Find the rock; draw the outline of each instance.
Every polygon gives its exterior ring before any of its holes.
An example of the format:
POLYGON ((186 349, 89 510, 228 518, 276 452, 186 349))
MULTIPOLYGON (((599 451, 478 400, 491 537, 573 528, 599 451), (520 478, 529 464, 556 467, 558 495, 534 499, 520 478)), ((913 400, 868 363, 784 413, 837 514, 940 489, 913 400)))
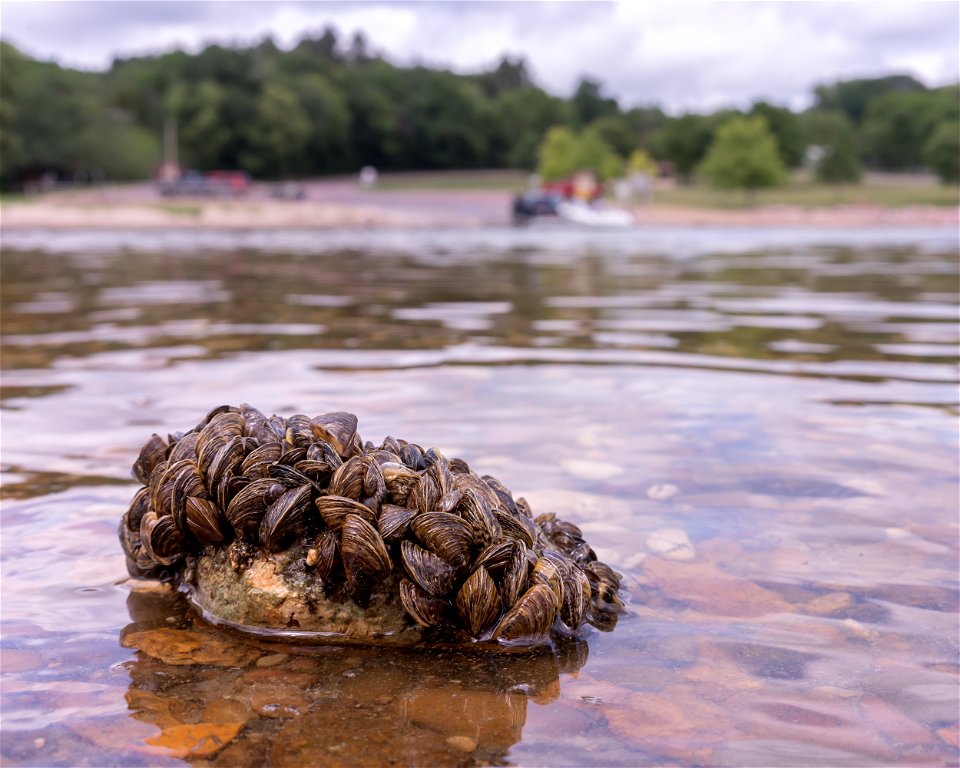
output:
POLYGON ((252 686, 250 690, 250 704, 254 711, 262 717, 271 718, 295 718, 308 709, 308 703, 306 695, 300 687, 291 687, 281 675, 270 683, 252 686))
POLYGON ((953 747, 956 748, 960 747, 960 723, 955 723, 949 726, 937 730, 936 735, 941 739, 953 747))
POLYGON ((381 583, 364 609, 348 598, 341 602, 330 600, 323 594, 322 586, 305 567, 305 549, 296 545, 280 553, 259 555, 240 573, 231 568, 228 548, 220 548, 198 557, 191 597, 210 619, 242 628, 292 630, 304 633, 322 633, 325 637, 361 642, 413 643, 420 639, 420 631, 407 616, 399 600, 395 574, 381 583))
POLYGON ((849 593, 843 592, 832 592, 809 600, 803 608, 807 612, 816 615, 828 615, 848 608, 854 604, 853 598, 849 593))
POLYGON ((658 557, 650 557, 642 562, 643 573, 650 583, 672 599, 684 602, 693 608, 707 614, 746 617, 793 610, 792 606, 775 592, 764 588, 747 579, 727 573, 711 563, 677 563, 658 557))
POLYGON ((210 702, 202 709, 201 718, 204 722, 217 723, 244 722, 249 719, 252 713, 250 707, 237 699, 227 698, 220 698, 210 702))
POLYGON ((649 549, 667 559, 679 561, 691 561, 697 556, 694 547, 685 531, 681 529, 663 529, 651 533, 647 539, 647 545, 649 549))
POLYGON ((171 726, 163 730, 160 735, 145 740, 147 744, 164 748, 172 756, 183 758, 199 758, 213 756, 236 737, 244 723, 198 723, 196 724, 171 726))
POLYGON ((527 697, 520 693, 475 690, 465 691, 452 691, 447 688, 423 688, 405 693, 398 697, 394 705, 404 718, 410 722, 443 735, 449 745, 451 739, 463 738, 465 733, 474 734, 470 738, 484 745, 485 749, 507 749, 519 740, 526 717, 527 697))
POLYGON ((33 651, 28 649, 5 648, 0 650, 0 667, 2 667, 4 673, 28 672, 38 668, 42 661, 40 655, 33 651))
POLYGON ((472 752, 476 749, 478 743, 476 739, 466 736, 452 736, 446 739, 446 742, 453 748, 467 753, 472 752))
POLYGON ((231 641, 220 633, 162 628, 158 629, 124 634, 121 641, 123 647, 136 648, 151 657, 172 665, 209 664, 219 666, 231 666, 244 667, 256 660, 261 654, 255 649, 241 643, 231 641))

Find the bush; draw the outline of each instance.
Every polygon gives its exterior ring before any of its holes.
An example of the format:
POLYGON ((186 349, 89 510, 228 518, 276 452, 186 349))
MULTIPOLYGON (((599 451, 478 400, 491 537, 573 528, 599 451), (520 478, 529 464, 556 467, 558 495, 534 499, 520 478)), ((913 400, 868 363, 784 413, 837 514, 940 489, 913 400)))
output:
POLYGON ((780 157, 776 142, 762 116, 748 117, 735 117, 720 126, 701 166, 701 172, 712 185, 719 188, 751 190, 779 185, 785 181, 786 171, 780 157))
POLYGON ((813 170, 818 180, 830 184, 855 183, 860 180, 861 170, 854 132, 851 123, 840 110, 813 110, 806 115, 807 136, 811 147, 819 147, 819 157, 815 160, 813 170))

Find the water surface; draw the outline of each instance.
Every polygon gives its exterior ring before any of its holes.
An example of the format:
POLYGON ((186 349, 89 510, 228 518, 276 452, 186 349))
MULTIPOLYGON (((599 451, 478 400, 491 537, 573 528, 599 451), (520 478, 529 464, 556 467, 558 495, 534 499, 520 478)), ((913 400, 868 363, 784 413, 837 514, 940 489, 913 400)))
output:
POLYGON ((950 765, 958 761, 958 510, 957 453, 958 274, 956 234, 942 231, 769 231, 663 229, 624 233, 486 230, 411 233, 13 232, 3 234, 2 287, 2 759, 9 765, 341 764, 498 765, 950 765), (365 440, 396 435, 461 456, 529 500, 535 513, 553 511, 579 525, 600 556, 623 573, 627 609, 614 630, 537 654, 489 655, 267 644, 209 628, 175 595, 138 589, 127 580, 115 528, 136 487, 128 468, 147 436, 190 428, 215 404, 246 402, 279 414, 352 410, 365 440), (690 542, 664 552, 663 540, 690 542))

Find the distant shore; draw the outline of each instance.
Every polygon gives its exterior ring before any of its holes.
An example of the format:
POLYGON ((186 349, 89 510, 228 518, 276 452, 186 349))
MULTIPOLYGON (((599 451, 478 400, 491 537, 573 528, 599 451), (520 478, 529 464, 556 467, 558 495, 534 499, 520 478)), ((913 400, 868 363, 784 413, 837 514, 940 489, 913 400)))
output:
MULTIPOLYGON (((0 226, 5 229, 220 229, 241 230, 264 229, 330 229, 385 228, 408 229, 493 226, 509 224, 512 193, 501 190, 479 189, 418 189, 362 190, 354 183, 343 180, 307 184, 305 200, 275 200, 262 190, 238 199, 161 198, 149 184, 48 193, 32 197, 10 199, 0 203, 0 226)), ((960 227, 960 208, 953 206, 920 205, 888 206, 867 203, 820 206, 776 205, 736 208, 693 207, 658 203, 632 207, 637 227, 674 226, 787 227, 960 227)))

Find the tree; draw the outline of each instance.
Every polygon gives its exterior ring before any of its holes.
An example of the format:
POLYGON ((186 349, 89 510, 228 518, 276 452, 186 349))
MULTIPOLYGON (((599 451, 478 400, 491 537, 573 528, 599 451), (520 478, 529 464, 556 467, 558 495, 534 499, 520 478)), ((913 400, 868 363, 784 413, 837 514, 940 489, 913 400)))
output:
POLYGON ((578 127, 586 126, 598 118, 608 115, 616 115, 619 111, 619 107, 615 99, 607 97, 602 94, 602 86, 599 81, 588 78, 582 78, 579 83, 571 99, 571 105, 575 122, 578 127))
POLYGON ((587 129, 577 135, 564 126, 555 126, 548 131, 538 151, 539 160, 538 173, 543 179, 550 181, 566 178, 580 170, 593 170, 601 181, 621 176, 623 172, 623 160, 603 139, 595 130, 587 129))
POLYGON ((644 174, 651 177, 656 176, 658 168, 656 163, 650 155, 644 150, 640 149, 633 151, 629 157, 627 163, 627 169, 629 174, 644 174))
POLYGON ((781 160, 787 168, 795 168, 801 165, 804 157, 805 141, 802 122, 799 117, 787 108, 777 106, 761 101, 754 104, 750 112, 751 115, 759 115, 765 119, 770 130, 776 140, 781 160))
POLYGON ((710 119, 702 115, 689 113, 677 118, 669 119, 654 140, 653 150, 655 155, 674 164, 681 181, 685 183, 689 181, 694 170, 702 161, 713 137, 713 129, 710 119))
POLYGON ((877 97, 887 93, 898 93, 924 90, 924 85, 909 75, 900 74, 876 78, 857 79, 837 82, 827 85, 820 85, 815 88, 816 108, 826 110, 839 110, 845 113, 854 125, 859 125, 865 117, 869 103, 877 97))
POLYGON ((735 117, 720 126, 703 162, 700 170, 712 185, 719 188, 740 189, 750 192, 759 188, 779 185, 785 180, 786 171, 780 158, 775 139, 770 132, 765 120, 759 116, 749 117, 735 117))
POLYGON ((544 180, 551 181, 569 177, 577 168, 577 138, 569 128, 562 126, 553 126, 546 134, 538 150, 538 161, 537 172, 544 180))
POLYGON ((948 121, 940 124, 936 129, 927 143, 924 150, 924 158, 927 164, 939 177, 943 183, 957 183, 960 179, 960 121, 948 121))
POLYGON ((921 167, 924 161, 924 149, 939 124, 945 121, 958 119, 960 112, 956 85, 942 89, 886 93, 873 99, 869 104, 863 126, 865 157, 874 165, 889 170, 903 170, 921 167))
POLYGON ((628 156, 633 150, 639 146, 639 136, 624 116, 620 114, 613 114, 598 118, 591 123, 588 128, 596 131, 603 140, 615 151, 622 156, 628 156))
POLYGON ((295 93, 279 83, 268 83, 259 98, 253 120, 249 127, 249 147, 240 159, 245 168, 254 174, 282 177, 302 175, 304 163, 304 150, 310 134, 310 122, 295 93))
POLYGON ((291 87, 304 111, 310 126, 305 148, 306 163, 303 173, 327 172, 350 168, 350 133, 351 125, 350 114, 345 98, 323 75, 315 72, 301 75, 291 83, 291 87))
POLYGON ((495 132, 491 139, 492 160, 494 165, 505 164, 510 167, 533 170, 537 164, 537 148, 550 126, 569 124, 569 104, 563 100, 550 95, 536 86, 527 86, 520 89, 503 92, 493 104, 496 113, 494 123, 495 132))
POLYGON ((598 131, 592 128, 587 128, 577 138, 575 153, 576 169, 588 169, 593 170, 601 181, 622 177, 624 163, 622 157, 615 152, 603 138, 598 131))
POLYGON ((17 130, 17 125, 19 114, 17 106, 21 80, 22 56, 13 46, 0 40, 0 127, 0 183, 6 184, 13 178, 15 169, 20 165, 23 149, 23 141, 17 130))
POLYGON ((526 60, 522 57, 511 58, 505 54, 494 69, 474 76, 474 80, 488 98, 494 98, 509 92, 527 88, 533 85, 527 67, 526 60))
POLYGON ((858 154, 858 149, 852 125, 843 112, 836 110, 812 110, 805 115, 806 131, 811 147, 814 158, 813 168, 817 179, 829 184, 856 183, 861 179, 861 169, 858 154))
POLYGON ((667 116, 658 106, 642 106, 632 108, 623 115, 634 137, 634 146, 650 150, 654 135, 667 123, 667 116))
POLYGON ((170 90, 167 101, 169 113, 176 117, 177 123, 179 151, 181 161, 185 166, 202 170, 212 170, 222 167, 224 152, 230 137, 229 127, 222 115, 222 108, 226 95, 225 89, 214 80, 203 80, 195 83, 179 82, 170 90))

